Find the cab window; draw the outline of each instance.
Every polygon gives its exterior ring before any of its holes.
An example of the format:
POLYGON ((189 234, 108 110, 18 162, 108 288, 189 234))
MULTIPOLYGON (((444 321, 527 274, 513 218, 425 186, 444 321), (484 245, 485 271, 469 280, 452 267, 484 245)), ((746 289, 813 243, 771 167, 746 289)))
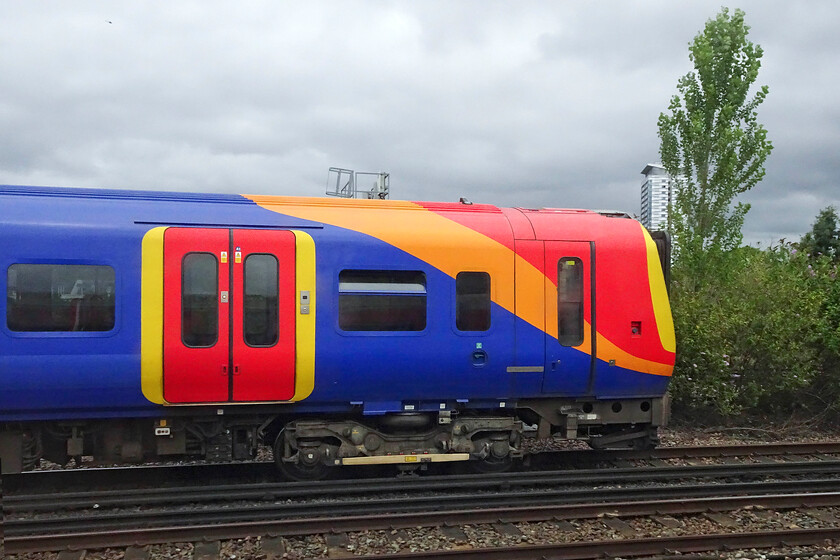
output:
POLYGON ((583 343, 584 322, 583 315, 584 300, 583 289, 583 265, 581 259, 573 257, 564 257, 559 260, 558 264, 557 299, 558 331, 558 342, 564 346, 578 346, 583 343))

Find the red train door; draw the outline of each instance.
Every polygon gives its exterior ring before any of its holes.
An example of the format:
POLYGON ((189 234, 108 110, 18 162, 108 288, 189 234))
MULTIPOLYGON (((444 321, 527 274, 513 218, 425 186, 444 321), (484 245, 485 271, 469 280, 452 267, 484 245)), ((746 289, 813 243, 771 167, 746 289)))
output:
POLYGON ((582 395, 591 392, 594 372, 595 356, 594 334, 595 330, 594 295, 594 242, 545 241, 545 271, 546 367, 543 383, 543 392, 567 395, 582 395))
POLYGON ((230 241, 228 230, 168 228, 164 236, 164 398, 169 402, 178 403, 227 401, 229 396, 229 308, 227 300, 229 292, 229 263, 225 256, 229 250, 230 241))
POLYGON ((232 357, 232 401, 288 400, 294 395, 295 363, 295 241, 293 232, 283 231, 235 230, 233 234, 233 305, 231 353, 232 357))
POLYGON ((168 228, 164 235, 164 399, 172 403, 286 400, 294 395, 295 341, 294 303, 295 287, 295 234, 286 231, 168 228))

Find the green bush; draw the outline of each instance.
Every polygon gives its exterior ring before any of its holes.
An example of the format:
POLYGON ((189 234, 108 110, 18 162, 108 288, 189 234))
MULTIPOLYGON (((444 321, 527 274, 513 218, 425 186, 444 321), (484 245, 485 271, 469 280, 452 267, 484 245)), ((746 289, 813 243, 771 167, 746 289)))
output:
POLYGON ((801 399, 815 415, 820 415, 827 419, 835 421, 840 420, 840 281, 838 281, 838 266, 837 257, 804 255, 809 258, 805 275, 812 292, 812 296, 820 300, 817 323, 814 334, 814 349, 818 358, 819 370, 810 388, 802 394, 801 399))
POLYGON ((803 404, 800 399, 814 384, 821 372, 822 362, 819 345, 825 326, 824 316, 825 292, 817 284, 819 274, 808 268, 808 260, 789 245, 783 244, 764 250, 744 246, 726 253, 706 254, 702 268, 674 263, 672 301, 677 339, 677 362, 671 391, 677 410, 720 420, 741 413, 785 413, 803 404))

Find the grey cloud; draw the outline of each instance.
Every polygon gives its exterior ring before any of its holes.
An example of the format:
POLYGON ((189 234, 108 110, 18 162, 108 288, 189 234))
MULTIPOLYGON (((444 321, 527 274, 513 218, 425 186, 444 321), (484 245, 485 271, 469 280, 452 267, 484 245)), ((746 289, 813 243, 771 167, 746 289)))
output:
MULTIPOLYGON (((461 196, 497 205, 613 208, 638 214, 641 167, 658 158, 656 119, 674 92, 678 77, 690 69, 686 45, 719 10, 719 2, 662 2, 411 2, 287 4, 182 2, 173 5, 74 3, 43 10, 27 2, 9 5, 0 28, 0 182, 322 196, 329 165, 391 172, 393 197, 417 200, 456 200, 461 196)), ((819 208, 837 201, 839 117, 835 104, 840 80, 834 63, 840 7, 831 2, 811 2, 807 5, 753 1, 743 2, 753 39, 766 49, 759 81, 770 85, 771 94, 759 112, 776 146, 765 181, 745 197, 753 206, 744 229, 748 241, 806 232, 819 208)))

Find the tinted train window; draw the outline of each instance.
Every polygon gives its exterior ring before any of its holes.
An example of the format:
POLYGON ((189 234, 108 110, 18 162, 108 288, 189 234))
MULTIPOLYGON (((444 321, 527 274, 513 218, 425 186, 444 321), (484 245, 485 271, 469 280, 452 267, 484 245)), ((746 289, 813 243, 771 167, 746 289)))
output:
POLYGON ((583 264, 579 258, 565 257, 558 262, 557 296, 558 300, 558 342, 565 346, 578 346, 583 343, 583 331, 584 327, 583 314, 583 264))
POLYGON ((7 269, 7 326, 10 330, 20 332, 108 331, 115 327, 115 272, 111 266, 38 264, 14 264, 7 269))
POLYGON ((182 270, 182 336, 184 344, 189 347, 209 347, 214 345, 218 338, 218 266, 215 256, 210 253, 189 253, 183 257, 182 270))
POLYGON ((347 331, 423 331, 426 326, 426 279, 424 273, 415 271, 385 271, 345 270, 339 274, 339 327, 347 331))
POLYGON ((456 277, 456 329, 463 331, 487 331, 490 326, 490 304, 491 300, 490 289, 490 275, 485 272, 461 272, 456 277))
POLYGON ((251 346, 269 347, 277 344, 279 332, 278 261, 273 255, 263 254, 252 254, 245 259, 244 270, 243 334, 245 343, 251 346))

